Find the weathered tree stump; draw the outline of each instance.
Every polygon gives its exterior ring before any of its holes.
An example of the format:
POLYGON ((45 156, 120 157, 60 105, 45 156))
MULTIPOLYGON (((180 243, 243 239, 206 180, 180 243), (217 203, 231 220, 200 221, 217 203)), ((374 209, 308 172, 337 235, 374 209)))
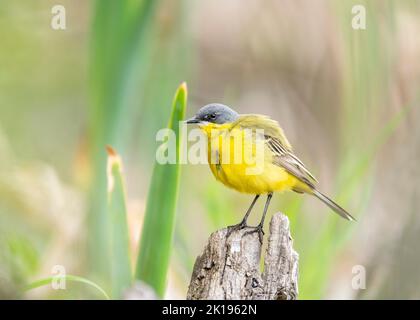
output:
POLYGON ((263 273, 260 272, 261 244, 258 233, 252 228, 245 228, 231 233, 226 240, 227 228, 216 231, 210 237, 202 253, 196 260, 188 291, 187 298, 192 300, 205 299, 220 299, 231 300, 235 299, 248 300, 254 299, 261 300, 288 300, 297 299, 298 291, 298 254, 293 250, 289 226, 289 219, 281 213, 277 213, 272 217, 269 230, 268 245, 265 256, 263 273))

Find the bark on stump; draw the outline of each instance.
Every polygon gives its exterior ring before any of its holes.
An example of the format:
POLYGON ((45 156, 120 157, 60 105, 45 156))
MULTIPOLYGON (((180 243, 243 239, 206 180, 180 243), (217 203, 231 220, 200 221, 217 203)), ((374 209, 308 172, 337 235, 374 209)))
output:
POLYGON ((216 231, 210 237, 202 254, 196 259, 186 299, 196 300, 201 299, 220 299, 231 300, 235 299, 248 300, 254 299, 261 300, 288 300, 297 299, 298 291, 298 254, 293 250, 289 226, 289 219, 281 213, 277 213, 271 218, 267 247, 264 260, 264 272, 260 273, 261 245, 258 234, 252 227, 232 232, 226 240, 227 228, 216 231))

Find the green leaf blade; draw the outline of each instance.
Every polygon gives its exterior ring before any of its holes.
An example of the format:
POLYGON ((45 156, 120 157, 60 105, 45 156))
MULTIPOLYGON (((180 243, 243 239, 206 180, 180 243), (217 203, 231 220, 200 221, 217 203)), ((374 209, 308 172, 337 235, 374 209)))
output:
MULTIPOLYGON (((107 198, 105 168, 106 170, 106 157, 103 151, 104 145, 111 144, 122 150, 126 145, 123 128, 127 127, 132 117, 132 111, 128 99, 137 81, 143 77, 140 73, 136 72, 136 67, 140 54, 148 50, 146 39, 150 36, 154 19, 160 0, 95 0, 92 7, 92 19, 89 48, 89 112, 88 116, 89 132, 89 156, 92 169, 92 175, 89 187, 88 240, 88 256, 89 270, 92 277, 103 282, 108 281, 111 277, 109 268, 109 223, 106 212, 107 208, 106 203, 107 198)), ((144 64, 150 63, 145 57, 140 56, 144 64)))
POLYGON ((130 286, 132 282, 132 275, 129 250, 129 235, 127 219, 126 196, 124 178, 122 172, 122 163, 120 157, 110 146, 107 147, 108 155, 108 204, 107 208, 109 221, 110 232, 110 253, 112 296, 115 299, 121 299, 124 290, 130 286))
MULTIPOLYGON (((163 297, 166 285, 166 276, 169 264, 174 228, 176 207, 178 195, 180 170, 179 165, 179 161, 176 164, 155 164, 148 196, 145 216, 141 239, 136 271, 136 278, 142 280, 151 285, 159 296, 163 297)), ((172 112, 168 127, 175 132, 176 136, 177 156, 177 160, 179 160, 182 138, 179 129, 179 122, 183 120, 185 114, 187 98, 187 88, 185 82, 178 88, 173 101, 172 112)))

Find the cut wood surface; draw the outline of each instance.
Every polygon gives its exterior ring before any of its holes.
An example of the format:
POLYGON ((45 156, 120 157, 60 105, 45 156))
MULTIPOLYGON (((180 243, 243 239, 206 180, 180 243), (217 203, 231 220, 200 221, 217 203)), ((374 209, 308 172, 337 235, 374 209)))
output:
POLYGON ((212 233, 202 253, 197 259, 195 263, 186 299, 196 300, 200 299, 249 300, 255 299, 260 300, 286 300, 297 299, 298 293, 298 254, 293 250, 289 226, 289 219, 281 213, 277 213, 271 219, 268 238, 268 243, 264 258, 264 268, 261 274, 260 265, 262 245, 258 233, 251 227, 233 231, 229 236, 227 227, 212 233))

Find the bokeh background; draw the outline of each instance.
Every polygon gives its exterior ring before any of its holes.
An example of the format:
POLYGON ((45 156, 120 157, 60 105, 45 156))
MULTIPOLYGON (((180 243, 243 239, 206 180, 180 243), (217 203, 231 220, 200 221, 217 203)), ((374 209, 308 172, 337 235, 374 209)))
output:
MULTIPOLYGON (((265 113, 280 122, 299 156, 318 178, 322 190, 336 199, 358 219, 355 224, 342 220, 315 199, 294 194, 276 195, 269 212, 282 211, 290 217, 295 248, 300 254, 300 299, 323 299, 420 298, 420 216, 419 167, 420 151, 419 102, 420 74, 420 1, 339 0, 229 0, 195 1, 191 0, 59 1, 66 9, 66 30, 51 29, 52 8, 58 1, 2 0, 0 17, 0 298, 78 299, 99 297, 97 292, 81 284, 68 284, 67 290, 52 290, 46 287, 22 293, 22 285, 51 274, 54 265, 63 265, 68 273, 84 276, 107 288, 106 272, 108 261, 100 254, 106 235, 101 227, 101 212, 104 205, 106 144, 112 144, 122 156, 127 184, 127 197, 131 256, 135 260, 156 147, 155 133, 167 124, 173 95, 180 82, 187 81, 189 94, 187 116, 209 102, 222 102, 242 113, 265 113), (353 30, 351 7, 359 4, 366 7, 366 30, 353 30), (355 270, 366 270, 366 287, 359 290, 352 287, 355 270)), ((227 189, 216 182, 205 165, 183 165, 174 239, 166 298, 185 298, 194 261, 212 231, 240 221, 252 198, 227 189)), ((262 200, 250 219, 256 224, 262 208, 262 200)))

